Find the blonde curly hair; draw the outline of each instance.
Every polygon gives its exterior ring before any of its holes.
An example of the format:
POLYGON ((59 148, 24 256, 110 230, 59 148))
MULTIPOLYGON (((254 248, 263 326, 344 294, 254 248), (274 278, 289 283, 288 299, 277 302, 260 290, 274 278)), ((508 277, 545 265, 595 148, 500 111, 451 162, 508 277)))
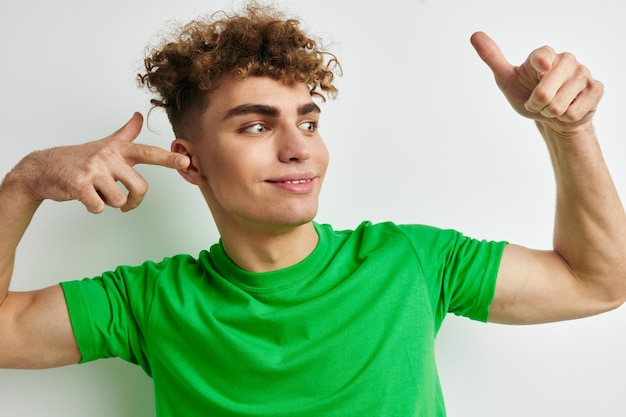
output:
POLYGON ((325 101, 326 97, 335 98, 338 91, 333 83, 335 72, 340 76, 341 68, 335 56, 318 48, 318 44, 301 29, 299 20, 286 18, 281 12, 272 6, 263 6, 253 2, 246 5, 241 13, 230 15, 223 11, 190 22, 173 34, 174 40, 165 40, 160 47, 152 49, 144 60, 145 73, 138 75, 138 83, 158 96, 151 100, 152 106, 164 108, 176 135, 181 137, 190 133, 188 128, 207 106, 210 93, 216 88, 220 77, 228 73, 239 79, 251 76, 266 76, 289 83, 306 83, 311 95, 319 97, 325 101))

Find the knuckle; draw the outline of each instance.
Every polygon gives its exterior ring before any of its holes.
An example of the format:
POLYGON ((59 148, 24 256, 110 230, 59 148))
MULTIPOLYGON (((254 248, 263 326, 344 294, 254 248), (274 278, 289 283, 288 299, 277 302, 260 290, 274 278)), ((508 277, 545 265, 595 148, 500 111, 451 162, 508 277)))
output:
POLYGON ((175 156, 171 153, 159 147, 146 145, 139 145, 135 144, 133 162, 136 163, 143 163, 164 166, 175 166, 174 162, 175 156))
POLYGON ((125 194, 117 187, 113 187, 113 188, 104 194, 104 202, 108 205, 112 207, 118 208, 122 206, 126 203, 127 198, 125 194))
POLYGON ((543 45, 531 51, 531 56, 537 56, 546 54, 552 54, 555 52, 554 51, 552 47, 548 45, 543 45))
POLYGON ((111 200, 108 204, 112 207, 117 208, 119 208, 125 205, 127 200, 126 196, 122 194, 122 195, 116 193, 116 194, 111 200))
POLYGON ((157 156, 156 149, 150 146, 136 144, 134 149, 135 151, 135 162, 150 161, 154 160, 157 156))
POLYGON ((136 193, 140 195, 143 195, 147 193, 149 188, 149 186, 147 182, 145 181, 141 181, 137 184, 136 189, 136 193))
POLYGON ((155 157, 157 153, 157 149, 151 146, 141 146, 140 149, 144 156, 150 158, 155 157))
POLYGON ((560 120, 567 122, 573 122, 577 121, 581 119, 583 115, 580 111, 570 108, 560 116, 560 120))
POLYGON ((81 196, 87 195, 89 191, 93 190, 93 183, 90 177, 84 174, 80 174, 71 180, 70 185, 70 189, 75 192, 71 193, 76 195, 79 200, 81 196))
POLYGON ((576 68, 576 69, 573 74, 573 78, 579 80, 586 82, 588 83, 586 84, 592 84, 593 79, 591 77, 589 69, 586 67, 581 65, 576 68))
POLYGON ((566 62, 576 62, 576 58, 575 55, 570 52, 564 52, 560 54, 559 55, 560 59, 566 62))
POLYGON ((136 181, 128 186, 129 192, 132 196, 144 196, 148 191, 149 186, 148 186, 147 182, 146 182, 142 180, 140 181, 136 181))
POLYGON ((542 114, 552 117, 558 117, 562 115, 563 115, 566 110, 563 106, 558 105, 557 103, 551 102, 544 108, 545 114, 542 110, 542 114))
POLYGON ((553 95, 543 88, 538 87, 533 91, 534 101, 544 106, 551 102, 553 95))
POLYGON ((118 150, 111 146, 104 145, 97 147, 91 157, 92 160, 97 161, 103 161, 107 162, 112 161, 119 160, 120 156, 118 150))
POLYGON ((599 97, 603 95, 604 91, 604 86, 602 82, 595 80, 591 80, 588 84, 588 88, 599 97))

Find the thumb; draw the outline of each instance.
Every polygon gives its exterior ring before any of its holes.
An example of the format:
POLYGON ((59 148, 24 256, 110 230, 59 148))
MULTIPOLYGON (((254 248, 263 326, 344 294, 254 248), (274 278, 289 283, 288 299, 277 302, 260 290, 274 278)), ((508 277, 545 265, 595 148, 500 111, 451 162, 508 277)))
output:
POLYGON ((129 121, 125 123, 122 127, 112 134, 111 137, 115 137, 119 139, 131 142, 136 139, 141 131, 143 123, 143 117, 140 112, 135 112, 129 121))
POLYGON ((496 43, 484 32, 476 32, 471 37, 470 41, 479 56, 489 67, 492 71, 497 80, 498 79, 502 78, 511 71, 512 67, 513 67, 504 56, 496 43))

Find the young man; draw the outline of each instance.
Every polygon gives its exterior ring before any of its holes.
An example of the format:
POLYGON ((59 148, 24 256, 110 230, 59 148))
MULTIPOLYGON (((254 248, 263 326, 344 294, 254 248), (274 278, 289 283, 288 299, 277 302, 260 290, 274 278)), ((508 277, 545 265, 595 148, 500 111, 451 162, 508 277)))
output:
POLYGON ((620 306, 626 295, 626 218, 596 141, 591 122, 603 88, 571 54, 558 54, 548 47, 537 48, 519 68, 509 64, 493 41, 483 33, 473 34, 472 43, 514 109, 536 123, 550 150, 557 183, 557 203, 553 251, 537 251, 502 242, 476 241, 453 231, 417 225, 373 224, 365 222, 354 231, 337 231, 313 221, 329 156, 317 129, 321 109, 313 98, 337 93, 333 83, 334 57, 322 51, 297 25, 273 9, 251 6, 242 15, 192 23, 148 57, 141 81, 158 94, 152 103, 166 109, 177 137, 170 151, 133 143, 143 121, 138 114, 112 136, 82 145, 50 149, 28 155, 5 177, 0 190, 0 366, 18 368, 44 368, 116 356, 140 365, 154 380, 159 416, 215 415, 220 416, 444 416, 445 411, 434 359, 434 338, 448 311, 478 320, 506 323, 535 323, 570 319, 600 313, 620 306), (109 205, 126 211, 139 206, 148 186, 132 167, 137 164, 154 164, 175 169, 202 192, 218 227, 221 241, 195 258, 184 254, 134 267, 121 267, 90 280, 67 282, 37 291, 17 293, 8 292, 17 245, 42 200, 79 200, 94 214, 109 205), (119 180, 129 192, 127 196, 116 184, 119 180))

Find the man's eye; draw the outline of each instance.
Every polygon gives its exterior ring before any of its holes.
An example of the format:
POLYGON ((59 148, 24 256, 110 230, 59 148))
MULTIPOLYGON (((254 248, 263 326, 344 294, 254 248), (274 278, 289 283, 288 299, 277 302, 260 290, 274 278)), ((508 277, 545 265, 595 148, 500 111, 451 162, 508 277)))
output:
POLYGON ((266 126, 260 123, 256 123, 256 124, 251 125, 243 129, 243 132, 249 133, 258 134, 265 132, 267 130, 266 126))
POLYGON ((315 132, 316 131, 318 127, 318 123, 313 121, 309 121, 307 122, 303 122, 300 126, 301 129, 311 132, 315 132))

